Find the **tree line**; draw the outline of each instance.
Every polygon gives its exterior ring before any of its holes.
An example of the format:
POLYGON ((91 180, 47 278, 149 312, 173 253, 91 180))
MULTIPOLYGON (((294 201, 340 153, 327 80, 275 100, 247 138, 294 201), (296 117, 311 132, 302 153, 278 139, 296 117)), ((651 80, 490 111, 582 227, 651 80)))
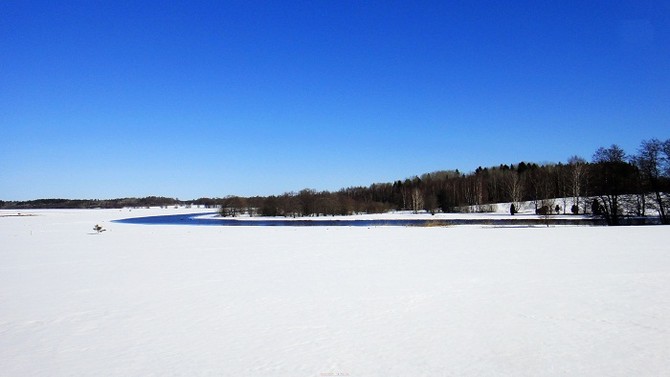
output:
POLYGON ((0 208, 26 209, 31 208, 110 208, 191 205, 219 208, 221 215, 278 216, 291 217, 308 216, 349 215, 357 213, 381 213, 393 210, 427 211, 433 214, 437 212, 491 211, 493 203, 512 203, 512 210, 518 210, 524 202, 530 202, 537 214, 590 214, 601 216, 611 225, 619 225, 624 216, 644 216, 654 210, 662 224, 668 224, 668 208, 670 201, 670 140, 651 139, 642 141, 636 153, 630 155, 617 145, 598 148, 589 161, 579 156, 572 156, 566 162, 538 164, 530 162, 479 168, 473 172, 463 173, 458 170, 438 171, 391 182, 344 188, 334 192, 308 189, 276 195, 247 197, 229 196, 222 198, 203 198, 187 201, 163 197, 129 198, 105 200, 44 199, 22 202, 0 202, 0 208))
POLYGON ((183 205, 187 203, 177 199, 165 197, 149 196, 150 197, 138 198, 96 199, 40 199, 25 201, 0 201, 0 209, 17 209, 21 210, 32 209, 89 209, 100 208, 104 209, 117 208, 131 208, 154 207, 158 206, 163 207, 178 205, 183 205))
POLYGON ((490 211, 494 203, 511 203, 518 210, 523 202, 530 202, 536 213, 591 214, 601 216, 611 225, 619 225, 624 216, 644 216, 652 210, 657 211, 661 223, 668 224, 667 211, 670 199, 670 140, 644 140, 635 154, 628 155, 617 145, 597 149, 589 161, 578 156, 572 156, 566 162, 540 164, 527 162, 489 167, 478 167, 474 172, 463 173, 458 170, 438 171, 388 183, 376 183, 366 187, 350 187, 334 192, 309 189, 264 197, 247 197, 231 196, 221 199, 200 199, 194 202, 220 206, 222 216, 236 216, 243 213, 253 216, 283 216, 287 217, 345 215, 357 213, 379 213, 391 210, 403 210, 437 212, 490 211))

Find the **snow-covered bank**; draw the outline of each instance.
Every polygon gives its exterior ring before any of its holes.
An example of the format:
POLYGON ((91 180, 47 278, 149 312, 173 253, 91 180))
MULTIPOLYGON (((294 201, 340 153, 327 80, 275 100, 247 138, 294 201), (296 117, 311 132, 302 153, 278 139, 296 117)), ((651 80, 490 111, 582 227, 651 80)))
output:
POLYGON ((143 226, 111 223, 112 219, 199 210, 196 209, 26 211, 36 216, 0 217, 0 376, 128 375, 231 376, 432 376, 436 375, 521 376, 659 376, 670 370, 670 256, 669 227, 617 227, 487 228, 479 227, 419 228, 282 228, 143 226), (97 222, 108 230, 99 236, 91 229, 97 222))

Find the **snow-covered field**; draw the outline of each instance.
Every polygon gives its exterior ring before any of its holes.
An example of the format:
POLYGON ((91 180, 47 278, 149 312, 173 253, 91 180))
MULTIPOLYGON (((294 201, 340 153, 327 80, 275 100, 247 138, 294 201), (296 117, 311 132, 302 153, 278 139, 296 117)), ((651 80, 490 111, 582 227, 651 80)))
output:
POLYGON ((471 226, 449 227, 195 227, 172 225, 156 226, 110 223, 111 219, 195 210, 66 210, 24 211, 36 216, 13 216, 19 211, 0 211, 0 376, 521 376, 661 376, 670 374, 670 227, 570 227, 502 228, 471 226), (97 222, 108 230, 98 235, 91 230, 97 222))

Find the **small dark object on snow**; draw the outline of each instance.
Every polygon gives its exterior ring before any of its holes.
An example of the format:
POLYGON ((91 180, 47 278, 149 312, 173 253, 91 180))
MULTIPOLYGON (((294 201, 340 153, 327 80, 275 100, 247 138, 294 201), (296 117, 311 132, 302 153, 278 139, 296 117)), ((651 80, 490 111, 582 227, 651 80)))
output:
POLYGON ((98 233, 100 233, 105 231, 107 230, 103 228, 98 224, 96 224, 93 229, 94 230, 98 233))
POLYGON ((540 208, 536 210, 536 214, 541 215, 546 215, 550 214, 550 208, 546 205, 545 205, 540 208))

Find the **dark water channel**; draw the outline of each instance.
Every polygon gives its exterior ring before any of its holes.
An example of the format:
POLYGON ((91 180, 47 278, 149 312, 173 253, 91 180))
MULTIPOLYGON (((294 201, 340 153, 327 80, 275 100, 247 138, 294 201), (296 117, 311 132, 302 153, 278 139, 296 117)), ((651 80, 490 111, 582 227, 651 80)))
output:
POLYGON ((584 226, 605 225, 603 220, 594 218, 577 218, 573 219, 559 218, 540 219, 534 218, 475 219, 471 218, 467 219, 375 219, 368 220, 360 219, 329 219, 325 217, 312 219, 286 220, 273 218, 269 219, 256 218, 252 220, 224 218, 202 217, 214 213, 197 213, 193 214, 181 214, 140 217, 117 220, 112 221, 117 223, 149 225, 186 225, 209 226, 282 226, 296 227, 309 226, 355 226, 360 227, 383 226, 435 226, 468 225, 519 226, 556 225, 580 225, 584 226))

